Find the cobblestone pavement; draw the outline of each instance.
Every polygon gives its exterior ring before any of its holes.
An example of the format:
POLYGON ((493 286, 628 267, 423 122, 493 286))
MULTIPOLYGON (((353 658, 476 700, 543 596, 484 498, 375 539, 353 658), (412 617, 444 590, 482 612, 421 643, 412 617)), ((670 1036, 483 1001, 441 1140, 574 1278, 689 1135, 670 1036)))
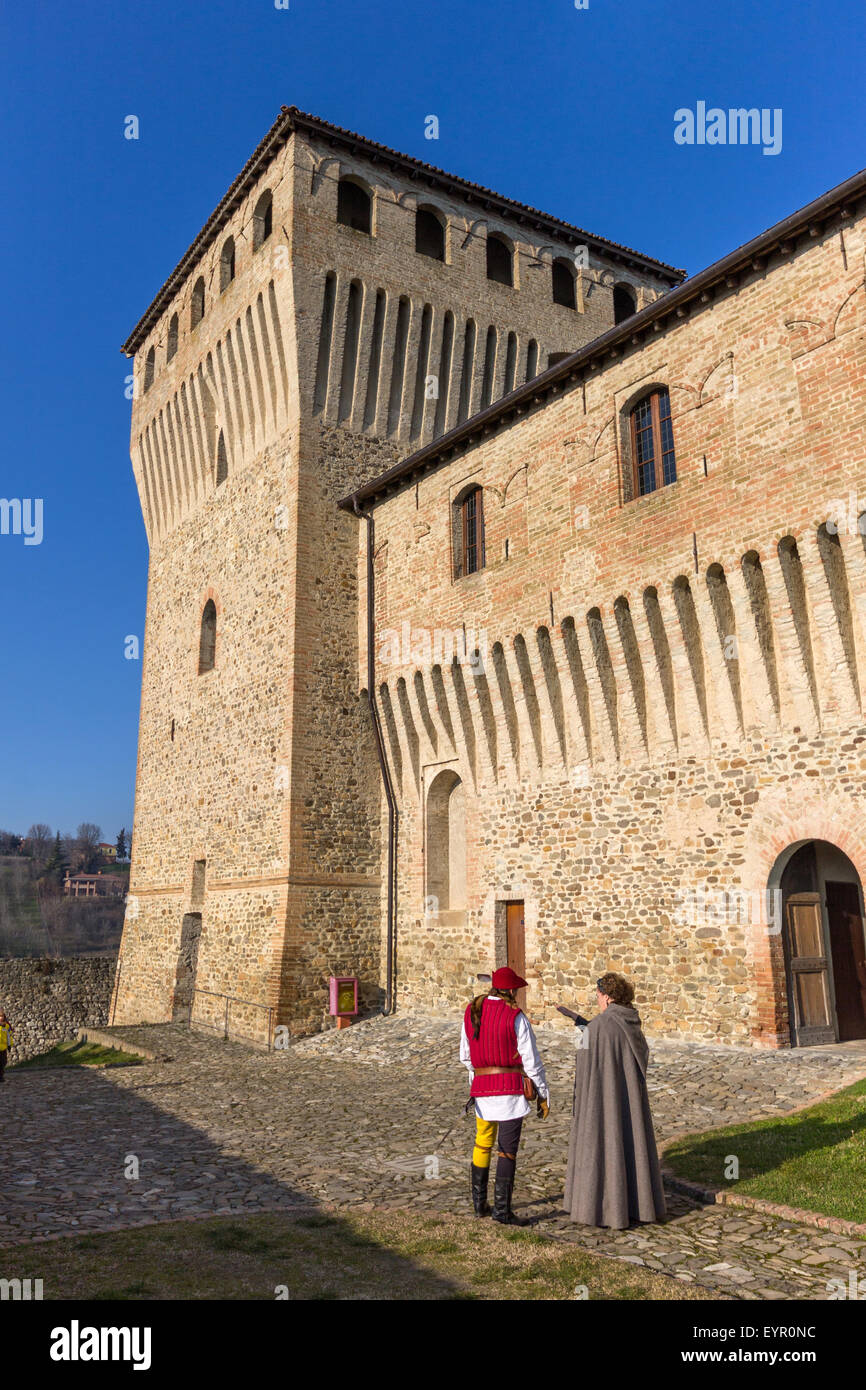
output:
MULTIPOLYGON (((8 1070, 0 1095, 5 1140, 0 1235, 1 1243, 207 1214, 236 1214, 322 1202, 342 1207, 367 1206, 450 1212, 468 1211, 468 1166, 473 1124, 462 1112, 467 1079, 455 1056, 458 1024, 452 1019, 399 1015, 307 1039, 282 1052, 262 1053, 166 1024, 111 1030, 129 1046, 144 1046, 160 1058, 135 1067, 100 1070, 8 1070)), ((827 1298, 827 1280, 866 1274, 866 1243, 746 1209, 698 1205, 671 1195, 667 1224, 616 1232, 573 1225, 561 1209, 574 1063, 574 1030, 544 1024, 536 1030, 553 1092, 549 1121, 526 1120, 514 1206, 537 1221, 537 1231, 740 1298, 827 1298)), ((653 1040, 649 1083, 658 1138, 790 1111, 866 1074, 866 1048, 857 1045, 772 1052, 653 1040)))

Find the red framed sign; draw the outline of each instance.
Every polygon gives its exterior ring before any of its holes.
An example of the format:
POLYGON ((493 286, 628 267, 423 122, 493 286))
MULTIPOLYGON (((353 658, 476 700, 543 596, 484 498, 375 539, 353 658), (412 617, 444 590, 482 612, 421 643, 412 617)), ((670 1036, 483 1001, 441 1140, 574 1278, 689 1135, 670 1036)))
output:
POLYGON ((329 1013, 334 1016, 356 1015, 358 1011, 358 977, 338 977, 330 976, 329 981, 329 1013))

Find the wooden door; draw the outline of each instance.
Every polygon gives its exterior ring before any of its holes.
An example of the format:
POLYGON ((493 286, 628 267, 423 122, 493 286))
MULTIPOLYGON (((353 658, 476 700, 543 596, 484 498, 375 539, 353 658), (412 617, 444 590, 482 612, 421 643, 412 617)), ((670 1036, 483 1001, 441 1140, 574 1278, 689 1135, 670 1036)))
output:
POLYGON ((837 1041, 835 1023, 831 1008, 829 988, 829 964, 825 947, 820 894, 807 892, 789 895, 786 904, 786 941, 792 1008, 792 1028, 796 1045, 803 1046, 837 1041))
POLYGON ((866 1038, 866 950, 863 923, 860 911, 860 896, 856 883, 827 881, 825 885, 838 1033, 840 1041, 866 1038))
MULTIPOLYGON (((506 903, 507 965, 521 977, 525 979, 525 948, 524 903, 521 901, 506 903)), ((520 989, 516 996, 519 1007, 525 1011, 526 997, 526 989, 520 989)))

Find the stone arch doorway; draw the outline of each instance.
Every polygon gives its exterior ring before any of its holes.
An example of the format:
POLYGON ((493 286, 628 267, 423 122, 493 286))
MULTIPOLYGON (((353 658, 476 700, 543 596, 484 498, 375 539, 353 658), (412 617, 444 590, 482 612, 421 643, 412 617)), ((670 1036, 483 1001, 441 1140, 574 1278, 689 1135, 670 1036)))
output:
POLYGON ((792 1046, 805 1046, 866 1038, 866 948, 863 889, 857 869, 845 853, 828 840, 812 839, 793 843, 777 857, 768 886, 777 896, 792 1046))

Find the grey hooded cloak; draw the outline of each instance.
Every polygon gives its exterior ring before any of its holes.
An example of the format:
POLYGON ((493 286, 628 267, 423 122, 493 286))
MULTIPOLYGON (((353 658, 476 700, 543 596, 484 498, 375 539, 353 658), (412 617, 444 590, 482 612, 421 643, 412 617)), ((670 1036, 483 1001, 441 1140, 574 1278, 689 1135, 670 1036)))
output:
POLYGON ((667 1214, 645 1078, 649 1053, 636 1009, 612 1003, 586 1027, 577 1054, 572 1125, 565 1192, 565 1207, 575 1223, 624 1229, 633 1221, 656 1222, 667 1214))

